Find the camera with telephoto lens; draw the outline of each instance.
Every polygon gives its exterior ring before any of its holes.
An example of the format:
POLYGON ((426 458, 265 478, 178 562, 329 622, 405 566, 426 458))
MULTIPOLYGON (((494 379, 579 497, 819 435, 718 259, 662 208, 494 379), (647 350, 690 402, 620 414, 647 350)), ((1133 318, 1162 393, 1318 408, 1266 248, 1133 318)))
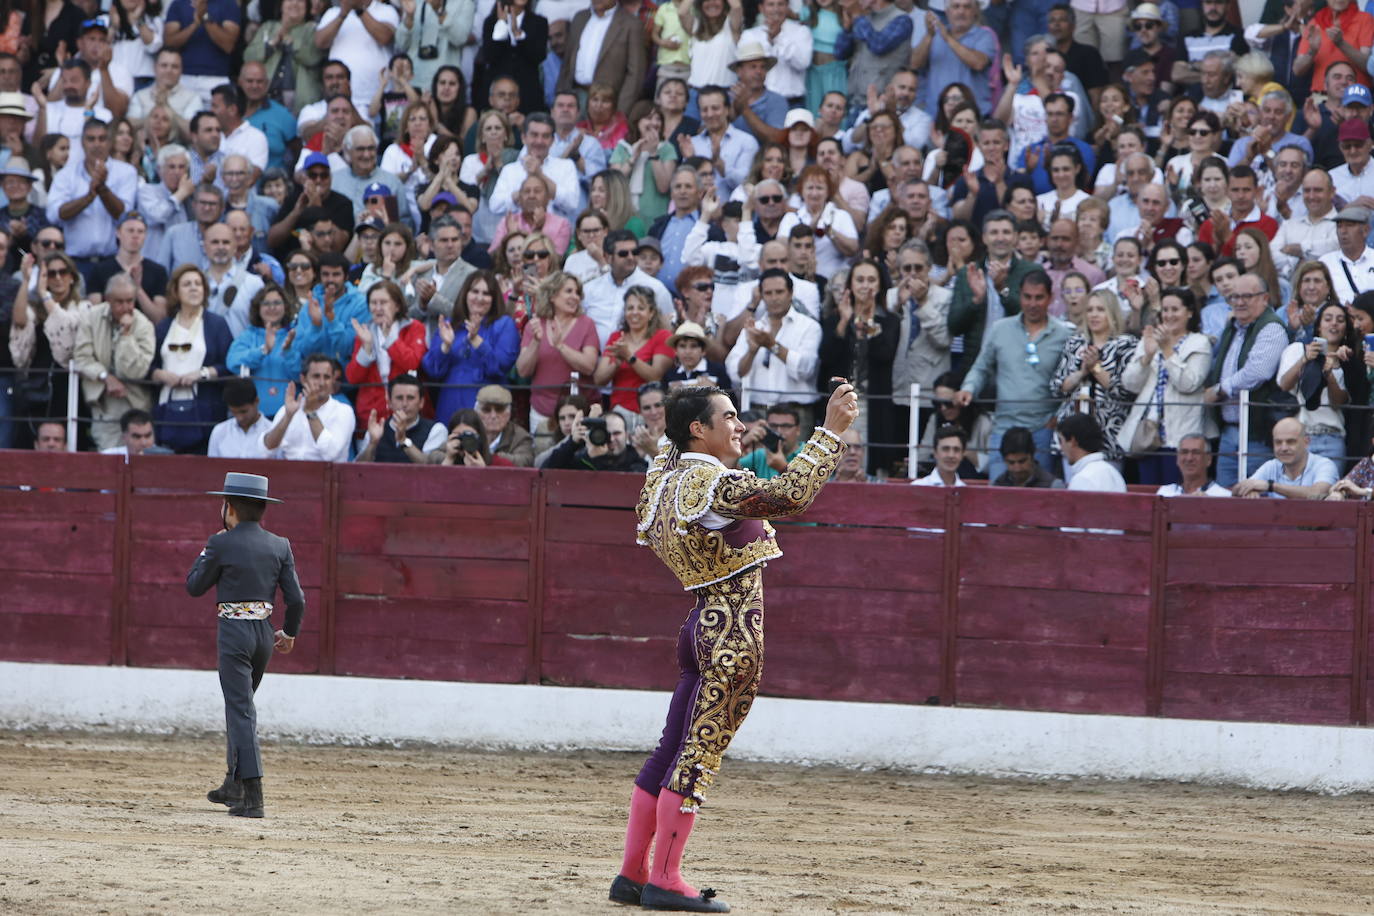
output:
POLYGON ((418 57, 422 60, 431 60, 438 57, 437 45, 421 45, 418 51, 418 57))
POLYGON ((600 447, 607 446, 610 436, 605 418, 601 417, 583 419, 582 423, 586 429, 586 439, 590 444, 600 447))
POLYGON ((458 436, 458 440, 461 450, 466 453, 474 455, 480 454, 480 443, 476 433, 469 431, 464 431, 458 436))

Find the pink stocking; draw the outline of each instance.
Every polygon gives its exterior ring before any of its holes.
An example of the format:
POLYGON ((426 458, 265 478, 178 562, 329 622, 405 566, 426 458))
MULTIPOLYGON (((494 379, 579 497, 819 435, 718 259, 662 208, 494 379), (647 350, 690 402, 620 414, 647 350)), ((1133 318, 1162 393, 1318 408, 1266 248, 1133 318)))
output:
POLYGON ((639 884, 645 883, 648 879, 650 850, 655 835, 657 798, 636 785, 632 794, 626 836, 625 850, 620 874, 639 884))
POLYGON ((657 826, 652 871, 649 882, 660 888, 691 897, 698 897, 699 891, 684 880, 681 873, 681 865, 683 853, 694 824, 695 813, 683 813, 681 809, 684 796, 662 789, 658 797, 657 806, 657 826))

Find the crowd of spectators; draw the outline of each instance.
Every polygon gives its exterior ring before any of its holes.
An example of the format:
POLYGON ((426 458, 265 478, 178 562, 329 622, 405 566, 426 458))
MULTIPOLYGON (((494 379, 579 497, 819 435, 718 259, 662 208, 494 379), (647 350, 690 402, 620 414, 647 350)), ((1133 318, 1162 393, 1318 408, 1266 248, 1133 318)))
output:
POLYGON ((660 445, 664 398, 676 385, 713 384, 737 394, 749 429, 742 466, 770 477, 799 449, 832 376, 853 380, 865 403, 838 475, 848 480, 1124 489, 1128 481, 1174 493, 1302 498, 1367 496, 1374 325, 1373 17, 1352 0, 1269 0, 1257 22, 1241 22, 1234 0, 662 0, 169 0, 50 0, 10 5, 0 43, 0 447, 65 448, 68 395, 79 405, 77 449, 315 460, 642 470, 660 445))

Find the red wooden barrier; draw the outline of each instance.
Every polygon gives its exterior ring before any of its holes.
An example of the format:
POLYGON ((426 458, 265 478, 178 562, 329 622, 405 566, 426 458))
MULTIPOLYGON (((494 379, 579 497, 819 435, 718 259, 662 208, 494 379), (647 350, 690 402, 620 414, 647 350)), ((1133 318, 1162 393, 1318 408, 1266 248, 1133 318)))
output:
MULTIPOLYGON (((982 488, 944 489, 890 485, 829 486, 805 516, 777 523, 784 555, 769 571, 766 693, 782 696, 1287 722, 1364 723, 1373 711, 1370 614, 1374 506, 1258 500, 1181 500, 982 488)), ((642 479, 630 475, 270 462, 249 463, 6 452, 0 459, 0 564, 8 583, 0 600, 0 659, 210 669, 215 661, 212 599, 189 599, 182 585, 189 562, 218 523, 214 490, 227 468, 260 470, 288 502, 268 513, 269 526, 292 539, 310 608, 297 652, 274 663, 275 670, 369 676, 650 688, 672 686, 674 637, 691 600, 649 551, 635 546, 632 508, 642 479)))

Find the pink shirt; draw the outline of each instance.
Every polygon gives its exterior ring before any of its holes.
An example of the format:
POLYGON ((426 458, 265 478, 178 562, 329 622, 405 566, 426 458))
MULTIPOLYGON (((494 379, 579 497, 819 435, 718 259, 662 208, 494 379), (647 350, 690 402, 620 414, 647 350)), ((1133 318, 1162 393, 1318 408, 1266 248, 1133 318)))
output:
MULTIPOLYGON (((533 340, 533 329, 536 321, 542 321, 544 326, 532 382, 531 405, 534 410, 546 417, 554 414, 559 396, 566 390, 573 370, 561 354, 549 341, 553 327, 551 320, 532 318, 526 324, 522 338, 522 347, 533 340)), ((569 331, 564 342, 569 346, 580 351, 589 345, 600 351, 600 345, 594 321, 584 314, 578 317, 569 331)), ((591 376, 584 376, 579 383, 583 389, 592 390, 596 387, 591 376)))
MULTIPOLYGON (((572 232, 571 222, 551 210, 546 210, 543 226, 540 231, 553 242, 554 252, 560 256, 569 248, 572 232)), ((521 211, 515 210, 500 220, 493 240, 488 251, 493 254, 497 252, 505 237, 510 232, 508 220, 516 221, 519 231, 528 234, 534 230, 521 211)))

